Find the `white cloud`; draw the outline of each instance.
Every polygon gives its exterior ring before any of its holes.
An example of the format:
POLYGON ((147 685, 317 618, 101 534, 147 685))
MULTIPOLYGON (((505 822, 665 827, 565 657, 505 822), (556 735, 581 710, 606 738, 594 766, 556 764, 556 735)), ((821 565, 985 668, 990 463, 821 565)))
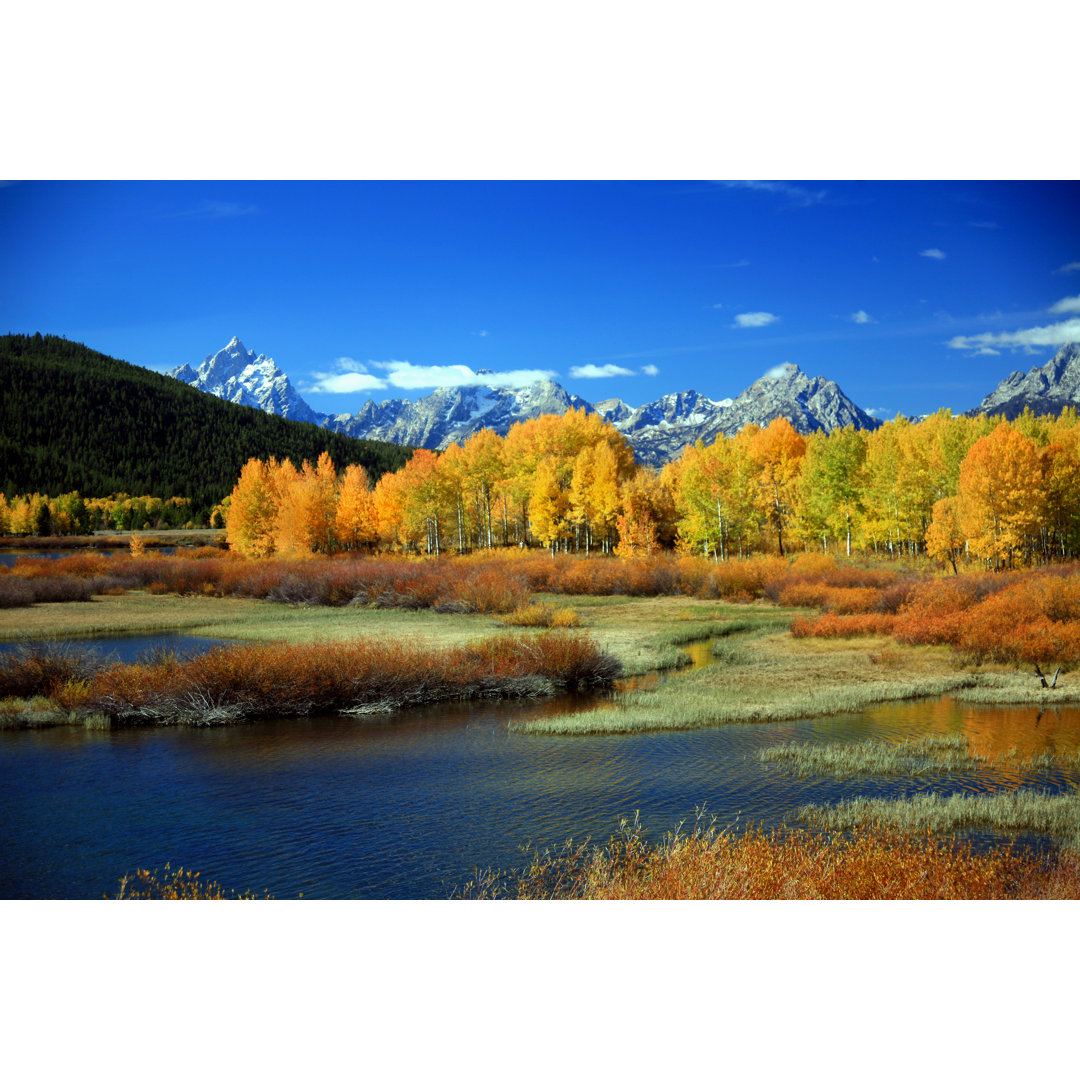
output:
POLYGON ((797 205, 807 207, 824 202, 827 194, 826 190, 814 191, 783 181, 741 180, 743 181, 718 181, 723 187, 751 190, 783 195, 797 205))
POLYGON ((790 364, 778 364, 766 371, 762 377, 772 379, 780 378, 787 374, 792 367, 790 364))
POLYGON ((610 363, 599 366, 591 363, 584 365, 572 367, 569 375, 574 378, 607 378, 617 376, 628 376, 634 374, 632 370, 610 363))
POLYGON ((976 335, 954 337, 946 344, 953 349, 977 350, 975 355, 994 355, 993 350, 995 346, 1012 349, 1053 346, 1057 346, 1080 341, 1080 318, 1045 326, 1010 332, 995 334, 987 333, 976 335))
POLYGON ((991 221, 969 221, 967 226, 982 229, 996 230, 1002 227, 998 223, 991 221))
POLYGON ((735 322, 734 326, 740 328, 752 328, 766 326, 780 319, 777 315, 766 312, 749 312, 739 314, 735 316, 735 322))
POLYGON ((314 373, 316 382, 302 391, 306 393, 346 394, 379 389, 387 389, 387 382, 373 375, 354 372, 336 374, 314 373))
POLYGON ((659 374, 659 368, 653 364, 647 364, 642 367, 641 370, 645 375, 655 376, 659 374))
POLYGON ((886 418, 893 414, 894 410, 879 407, 877 408, 869 408, 864 411, 871 416, 877 418, 886 418))
POLYGON ((921 256, 943 261, 947 257, 945 252, 937 248, 930 248, 919 252, 921 256))
POLYGON ((751 265, 749 261, 745 259, 741 259, 735 262, 726 264, 720 264, 715 268, 726 269, 743 268, 751 265))
POLYGON ((1049 309, 1050 313, 1061 314, 1065 314, 1080 313, 1080 295, 1073 297, 1068 297, 1064 298, 1053 305, 1049 309))
POLYGON ((366 373, 368 369, 364 364, 349 357, 339 357, 334 362, 334 367, 340 372, 349 372, 366 373))
POLYGON ((320 372, 312 372, 315 381, 309 385, 301 387, 302 393, 346 394, 387 388, 386 381, 374 375, 368 374, 365 365, 349 357, 340 357, 333 361, 334 371, 328 373, 320 372))
POLYGON ((538 381, 556 377, 558 373, 550 370, 514 370, 501 372, 489 371, 478 373, 464 365, 417 365, 404 361, 373 362, 373 366, 385 370, 387 383, 397 388, 411 390, 458 386, 490 386, 510 388, 524 387, 538 381))
POLYGON ((1073 263, 1066 264, 1054 271, 1055 274, 1066 274, 1078 271, 1080 271, 1080 262, 1071 262, 1073 263))
POLYGON ((477 336, 482 338, 486 338, 490 333, 486 330, 480 330, 472 332, 474 336, 477 336))
POLYGON ((723 309, 725 305, 721 303, 716 304, 712 305, 712 309, 717 310, 723 309))
POLYGON ((866 311, 860 309, 860 310, 854 313, 850 317, 851 321, 857 324, 866 324, 876 322, 866 311))

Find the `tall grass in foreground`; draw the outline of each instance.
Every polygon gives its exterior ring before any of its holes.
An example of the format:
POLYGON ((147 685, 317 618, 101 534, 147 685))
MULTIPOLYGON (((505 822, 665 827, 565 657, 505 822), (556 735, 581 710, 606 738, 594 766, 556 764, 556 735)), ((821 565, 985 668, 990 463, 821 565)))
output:
POLYGON ((455 699, 538 697, 560 690, 583 690, 609 686, 619 672, 619 664, 588 638, 572 632, 551 630, 533 634, 509 635, 474 641, 452 649, 437 650, 418 640, 357 639, 351 642, 265 643, 219 647, 184 660, 167 653, 143 663, 110 665, 91 670, 80 668, 77 661, 49 651, 28 650, 0 660, 0 697, 45 695, 60 709, 103 716, 125 723, 226 723, 256 718, 330 712, 359 714, 455 699))
POLYGON ((655 845, 645 840, 639 821, 623 822, 619 832, 603 848, 586 843, 536 854, 526 869, 505 874, 489 872, 466 884, 459 897, 466 899, 810 899, 814 900, 963 899, 1080 899, 1080 855, 1070 851, 1040 857, 1004 849, 985 852, 926 836, 865 830, 849 835, 822 836, 800 830, 782 828, 768 833, 757 827, 740 834, 697 826, 690 834, 672 833, 655 845))
POLYGON ((797 811, 797 821, 815 828, 848 829, 870 826, 917 832, 948 833, 963 829, 1040 832, 1053 836, 1063 845, 1080 851, 1080 793, 1055 795, 1023 789, 1003 794, 982 796, 922 794, 906 800, 854 799, 831 805, 808 804, 797 811))

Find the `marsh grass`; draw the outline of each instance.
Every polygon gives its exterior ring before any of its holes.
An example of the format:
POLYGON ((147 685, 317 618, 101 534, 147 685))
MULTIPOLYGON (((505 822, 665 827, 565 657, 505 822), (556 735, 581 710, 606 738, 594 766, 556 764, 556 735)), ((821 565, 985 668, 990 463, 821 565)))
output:
POLYGON ((970 677, 961 675, 919 682, 889 682, 833 687, 793 694, 774 694, 767 687, 749 688, 719 692, 714 686, 696 683, 693 677, 706 671, 684 675, 675 685, 665 684, 654 690, 631 692, 615 708, 573 712, 559 717, 510 722, 509 730, 530 735, 579 735, 616 734, 655 730, 688 730, 738 723, 770 723, 857 711, 876 703, 939 696, 969 683, 970 677))
POLYGON ((801 824, 830 830, 859 828, 868 826, 896 829, 909 833, 948 833, 966 829, 983 829, 1001 831, 1026 831, 1048 834, 1069 848, 1080 849, 1080 793, 1057 795, 1022 789, 998 795, 960 795, 942 796, 935 793, 921 794, 905 800, 854 799, 827 806, 810 804, 796 811, 796 820, 801 824))
POLYGON ((1003 848, 987 852, 928 836, 864 829, 848 835, 825 836, 797 829, 781 828, 768 833, 758 827, 739 833, 701 825, 700 818, 689 834, 676 829, 657 844, 648 843, 638 819, 622 822, 619 831, 605 846, 569 842, 561 848, 534 853, 531 863, 520 871, 480 874, 460 892, 460 898, 559 899, 995 899, 1080 898, 1080 860, 1073 851, 1038 857, 1003 848))
POLYGON ((941 736, 932 735, 898 744, 891 744, 876 740, 821 745, 793 743, 784 744, 759 751, 756 756, 761 763, 778 765, 785 773, 801 778, 824 775, 843 777, 858 775, 918 775, 972 771, 980 768, 1005 765, 1037 771, 1080 764, 1079 754, 1060 754, 1044 751, 1027 759, 1020 759, 1015 752, 995 755, 978 753, 971 749, 967 736, 958 734, 941 736))

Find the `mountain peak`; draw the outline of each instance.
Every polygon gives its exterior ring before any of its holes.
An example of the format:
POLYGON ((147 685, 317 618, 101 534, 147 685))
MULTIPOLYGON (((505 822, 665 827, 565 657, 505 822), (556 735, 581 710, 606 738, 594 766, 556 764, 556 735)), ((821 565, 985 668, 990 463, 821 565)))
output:
POLYGON ((777 365, 769 370, 762 378, 771 380, 784 379, 789 379, 802 374, 798 364, 787 362, 782 364, 777 365))
POLYGON ((1080 405, 1080 341, 1063 345, 1053 357, 1041 366, 1034 366, 1025 374, 1019 371, 1011 372, 970 414, 1001 414, 1011 420, 1028 406, 1035 412, 1059 412, 1065 405, 1080 405))

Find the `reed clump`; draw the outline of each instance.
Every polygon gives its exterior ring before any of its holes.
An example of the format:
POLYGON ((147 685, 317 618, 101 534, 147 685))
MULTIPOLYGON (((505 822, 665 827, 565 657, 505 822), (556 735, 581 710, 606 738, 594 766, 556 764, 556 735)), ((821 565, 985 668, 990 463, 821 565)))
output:
POLYGON ((539 601, 526 605, 520 606, 499 619, 499 624, 505 626, 517 626, 574 628, 581 625, 580 618, 573 608, 559 608, 539 601))
POLYGON ((758 826, 741 832, 697 825, 687 834, 677 830, 654 845, 648 841, 637 818, 622 822, 618 833, 602 847, 584 843, 536 853, 526 869, 504 874, 489 873, 465 885, 461 898, 558 899, 726 899, 749 900, 1080 899, 1080 856, 1070 850, 1039 857, 1002 848, 984 852, 926 835, 863 829, 847 835, 823 835, 788 827, 767 832, 758 826))
POLYGON ((360 714, 457 699, 536 697, 562 691, 583 691, 609 686, 619 673, 619 664, 587 637, 567 631, 550 630, 535 634, 507 635, 474 641, 456 648, 437 650, 418 640, 357 639, 349 642, 263 643, 219 647, 182 661, 168 652, 139 663, 107 665, 82 682, 78 707, 123 723, 157 723, 218 724, 275 716, 294 716, 332 712, 360 714))

